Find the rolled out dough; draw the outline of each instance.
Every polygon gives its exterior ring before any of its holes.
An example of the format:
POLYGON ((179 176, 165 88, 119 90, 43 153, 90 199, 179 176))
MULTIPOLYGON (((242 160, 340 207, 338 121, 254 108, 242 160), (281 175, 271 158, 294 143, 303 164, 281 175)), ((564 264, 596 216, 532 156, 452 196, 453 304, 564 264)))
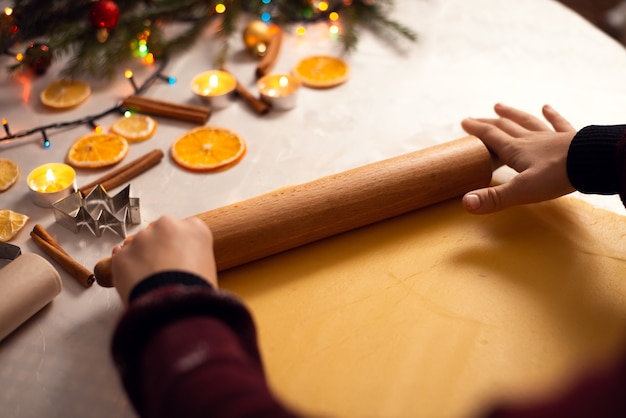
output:
POLYGON ((626 223, 623 217, 571 197, 512 209, 494 215, 475 216, 464 213, 457 199, 222 273, 221 286, 239 295, 251 309, 259 327, 260 344, 270 384, 281 399, 302 412, 338 417, 466 417, 475 415, 486 406, 502 399, 522 401, 534 396, 545 396, 563 387, 586 369, 612 360, 626 341, 626 223))

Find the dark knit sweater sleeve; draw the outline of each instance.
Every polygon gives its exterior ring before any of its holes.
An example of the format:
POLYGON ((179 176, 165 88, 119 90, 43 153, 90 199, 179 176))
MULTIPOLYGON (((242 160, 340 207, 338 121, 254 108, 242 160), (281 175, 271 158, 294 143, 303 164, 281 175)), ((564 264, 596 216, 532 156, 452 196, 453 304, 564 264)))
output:
POLYGON ((624 203, 626 198, 626 125, 601 126, 593 125, 582 129, 576 134, 571 143, 568 154, 567 165, 568 176, 571 183, 577 190, 584 193, 603 194, 619 194, 624 203))
POLYGON ((199 277, 184 272, 167 272, 155 275, 143 281, 132 291, 129 308, 122 317, 114 333, 112 344, 113 359, 120 373, 123 384, 137 412, 143 417, 200 417, 211 416, 246 417, 269 416, 280 417, 293 416, 272 395, 267 385, 257 343, 256 330, 250 313, 234 295, 214 289, 199 277))

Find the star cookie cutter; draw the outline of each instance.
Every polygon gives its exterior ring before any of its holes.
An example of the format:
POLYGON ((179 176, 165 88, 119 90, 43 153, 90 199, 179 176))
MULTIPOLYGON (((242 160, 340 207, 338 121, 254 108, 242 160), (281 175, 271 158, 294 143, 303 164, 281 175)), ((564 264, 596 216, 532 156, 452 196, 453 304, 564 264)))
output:
POLYGON ((52 204, 56 222, 76 233, 86 226, 96 237, 100 237, 105 230, 109 230, 124 238, 127 236, 127 226, 141 223, 139 199, 130 197, 130 185, 127 186, 115 196, 111 197, 99 183, 84 199, 80 192, 76 192, 52 204))

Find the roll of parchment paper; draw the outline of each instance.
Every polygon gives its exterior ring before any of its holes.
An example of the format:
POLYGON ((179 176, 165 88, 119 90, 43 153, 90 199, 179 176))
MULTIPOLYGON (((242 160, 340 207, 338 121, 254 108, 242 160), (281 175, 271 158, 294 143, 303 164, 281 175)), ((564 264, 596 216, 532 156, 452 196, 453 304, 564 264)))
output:
POLYGON ((62 290, 62 283, 58 272, 50 263, 40 256, 29 252, 18 257, 0 270, 0 341, 4 338, 51 301, 62 290))

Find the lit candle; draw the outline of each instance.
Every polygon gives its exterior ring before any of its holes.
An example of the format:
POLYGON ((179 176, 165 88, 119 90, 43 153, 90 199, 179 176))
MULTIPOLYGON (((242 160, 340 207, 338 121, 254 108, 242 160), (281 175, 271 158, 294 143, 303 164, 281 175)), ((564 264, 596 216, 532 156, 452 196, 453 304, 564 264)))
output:
POLYGON ((197 75, 191 82, 191 88, 194 93, 209 103, 211 107, 217 109, 224 108, 231 104, 234 100, 236 85, 236 79, 228 72, 216 70, 212 70, 197 75))
POLYGON ((66 197, 75 191, 76 187, 75 182, 75 171, 71 166, 59 163, 50 163, 38 167, 29 173, 27 178, 27 182, 33 202, 39 206, 44 207, 49 207, 58 200, 66 197))
POLYGON ((257 84, 262 99, 271 105, 273 109, 286 110, 293 108, 296 103, 297 92, 300 86, 300 82, 293 76, 285 74, 270 74, 260 79, 257 84))

